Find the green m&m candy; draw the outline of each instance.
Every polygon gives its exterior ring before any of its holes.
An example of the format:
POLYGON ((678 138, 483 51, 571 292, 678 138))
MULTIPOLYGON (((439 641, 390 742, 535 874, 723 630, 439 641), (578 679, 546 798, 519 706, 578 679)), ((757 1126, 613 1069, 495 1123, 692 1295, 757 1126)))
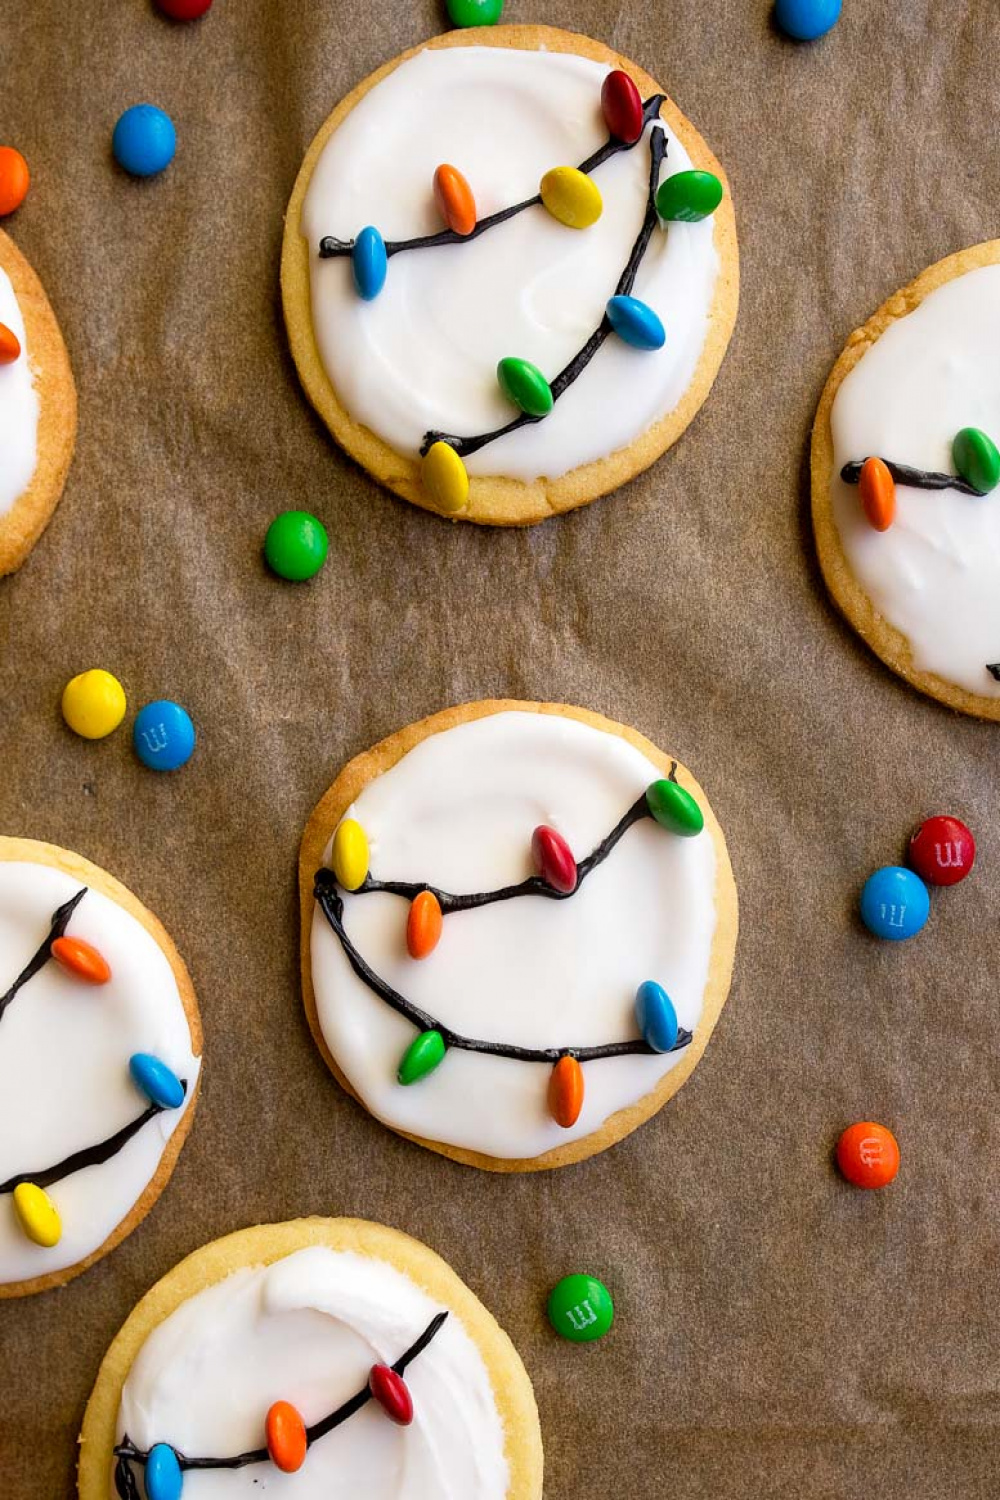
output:
POLYGON ((722 182, 712 173, 696 170, 687 170, 673 174, 662 181, 656 193, 655 206, 660 218, 667 221, 698 222, 709 216, 718 208, 723 196, 722 182))
POLYGON ((540 370, 529 361, 514 357, 506 357, 499 362, 497 368, 497 380, 504 395, 524 413, 535 418, 541 418, 552 410, 554 399, 549 384, 540 370))
POLYGON ((399 1083, 407 1086, 417 1082, 436 1069, 444 1059, 446 1052, 446 1045, 440 1032, 434 1028, 420 1033, 408 1047, 400 1062, 397 1073, 399 1083))
POLYGON ((701 832, 704 826, 704 816, 697 802, 686 790, 671 780, 661 779, 651 784, 646 790, 646 801, 650 812, 656 821, 675 834, 685 837, 695 836, 701 832))
POLYGON ((1000 480, 1000 453, 990 437, 982 430, 970 427, 962 429, 953 440, 952 457, 959 475, 976 490, 984 494, 995 488, 1000 480))
POLYGON ((578 1273, 567 1276, 558 1282, 549 1295, 547 1306, 547 1315, 552 1326, 559 1335, 573 1342, 591 1342, 602 1338, 610 1329, 614 1316, 614 1307, 610 1293, 600 1280, 587 1274, 578 1273))
POLYGON ((503 0, 447 0, 447 10, 453 25, 463 28, 498 24, 503 8, 503 0))
POLYGON ((269 566, 278 576, 291 581, 303 581, 312 578, 322 567, 328 552, 328 538, 326 530, 318 519, 307 512, 291 510, 280 514, 269 526, 264 543, 265 558, 269 566))

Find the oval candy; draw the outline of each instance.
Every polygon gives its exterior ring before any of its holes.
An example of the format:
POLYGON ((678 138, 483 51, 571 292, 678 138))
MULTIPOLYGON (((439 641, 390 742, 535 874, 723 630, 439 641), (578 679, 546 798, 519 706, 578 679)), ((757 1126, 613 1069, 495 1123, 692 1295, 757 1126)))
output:
POLYGON ((163 1109, 177 1109, 183 1103, 185 1096, 184 1087, 177 1075, 157 1057, 148 1053, 136 1053, 129 1059, 129 1071, 135 1085, 152 1103, 163 1109))
POLYGON ((7 325, 0 322, 0 366, 13 363, 19 358, 21 351, 20 341, 15 333, 7 325))
POLYGON ((475 199, 467 179, 457 168, 449 164, 440 164, 435 171, 433 181, 434 198, 439 212, 450 230, 463 237, 469 235, 475 227, 477 220, 475 199))
POLYGON ((788 36, 797 41, 814 41, 830 31, 838 19, 841 11, 841 0, 775 0, 774 17, 777 24, 788 36))
POLYGON ((557 830, 545 825, 541 825, 534 830, 532 837, 532 853, 537 872, 544 882, 560 893, 569 894, 576 888, 578 876, 576 861, 565 838, 557 830))
POLYGON ((696 836, 704 828, 704 816, 694 797, 678 784, 665 778, 651 784, 646 790, 646 800, 650 813, 659 824, 674 833, 684 837, 696 836))
POLYGON ((542 177, 539 190, 543 205, 558 222, 578 230, 588 228, 600 218, 603 207, 600 191, 588 176, 575 167, 561 166, 549 170, 542 177))
POLYGON ((503 6, 503 0, 446 0, 449 17, 455 26, 463 28, 479 26, 494 25, 499 21, 503 6))
POLYGON ((647 1044, 657 1053, 669 1053, 676 1044, 679 1027, 675 1007, 664 989, 654 981, 645 981, 638 988, 635 1001, 635 1015, 637 1024, 647 1044))
POLYGON ((305 1424, 301 1415, 290 1402, 279 1400, 271 1405, 266 1415, 265 1426, 266 1445, 272 1462, 281 1472, 292 1473, 301 1468, 307 1453, 308 1441, 305 1424))
POLYGON ((414 1084, 434 1071, 444 1059, 447 1048, 442 1035, 436 1028, 420 1033, 409 1046, 401 1059, 397 1072, 398 1082, 405 1086, 414 1084))
POLYGON ((969 427, 961 430, 952 441, 952 457, 959 475, 981 494, 986 494, 996 487, 1000 479, 1000 452, 990 437, 982 430, 969 427))
POLYGON ((114 128, 112 139, 113 154, 119 165, 133 177, 147 178, 157 175, 164 170, 174 158, 176 147, 176 131, 170 116, 159 107, 148 103, 140 103, 129 108, 121 115, 114 128))
POLYGON ((939 886, 951 886, 966 878, 973 868, 976 851, 975 840, 969 828, 958 818, 947 815, 937 815, 926 820, 911 838, 909 846, 910 863, 925 882, 939 886))
POLYGON ((357 235, 352 249, 351 260, 354 283, 359 296, 365 300, 374 300, 384 287, 387 275, 387 254, 382 236, 374 226, 366 226, 357 235))
POLYGON ((718 208, 723 196, 722 182, 712 173, 696 170, 688 170, 674 174, 662 181, 656 193, 655 204, 659 217, 664 221, 699 222, 709 216, 718 208))
POLYGON ((67 682, 62 694, 61 709, 66 724, 75 733, 86 739, 101 739, 113 732, 124 718, 127 706, 126 695, 120 682, 108 670, 93 668, 76 675, 67 682))
POLYGON ((190 760, 196 746, 196 732, 190 716, 181 705, 170 700, 155 700, 140 709, 133 723, 133 748, 140 761, 153 771, 168 772, 180 768, 190 760))
POLYGON ((51 1248, 58 1244, 62 1235, 61 1220, 57 1209, 49 1196, 41 1187, 29 1182, 22 1182, 14 1189, 13 1202, 17 1217, 23 1231, 28 1238, 41 1247, 51 1248))
POLYGON ((65 970, 86 983, 97 986, 106 983, 111 979, 111 970, 105 959, 94 946, 80 938, 61 936, 52 942, 50 950, 52 956, 65 970))
POLYGON ((864 884, 860 900, 860 911, 863 922, 876 937, 892 941, 906 940, 920 932, 928 920, 930 908, 928 889, 918 875, 904 867, 890 866, 875 871, 864 884))
POLYGON ((30 172, 25 158, 16 148, 0 144, 0 218, 15 211, 23 201, 30 185, 30 172))
POLYGON ((602 1338, 611 1327, 614 1316, 613 1302, 607 1287, 595 1277, 580 1272, 562 1278, 553 1288, 547 1301, 547 1315, 553 1329, 562 1337, 573 1342, 590 1342, 602 1338))
POLYGON ((892 525, 896 511, 896 487, 891 473, 882 459, 872 455, 863 462, 859 478, 859 497, 868 522, 877 531, 884 532, 892 525))
POLYGON ((306 581, 314 577, 322 567, 327 557, 329 542, 327 531, 320 520, 307 511, 288 510, 279 514, 271 523, 265 535, 264 554, 267 564, 276 575, 288 581, 306 581))
POLYGON ((448 515, 457 514, 467 506, 469 497, 469 476, 462 458, 449 443, 439 440, 432 444, 421 461, 421 481, 423 488, 437 509, 448 515))
POLYGON ((603 83, 601 93, 601 106, 605 122, 612 137, 627 144, 635 144, 643 130, 643 104, 638 88, 630 76, 622 70, 616 69, 609 73, 603 83))
POLYGON ((557 1124, 565 1129, 572 1128, 578 1120, 583 1107, 585 1087, 582 1067, 578 1060, 570 1055, 564 1055, 555 1065, 549 1078, 548 1099, 550 1111, 557 1124))
POLYGON ((181 1500, 183 1485, 183 1476, 176 1453, 168 1444, 158 1443, 150 1450, 145 1467, 145 1491, 147 1500, 181 1500))
POLYGON ((619 338, 632 347, 646 351, 654 351, 663 347, 666 335, 663 323, 653 309, 639 299, 629 296, 614 296, 607 303, 606 314, 613 330, 619 338))
POLYGON ((503 393, 511 402, 528 415, 537 418, 545 417, 552 409, 553 399, 551 388, 540 370, 528 361, 514 357, 508 357, 501 360, 497 367, 497 379, 503 393))
POLYGON ((413 899, 408 913, 406 935, 407 948, 410 956, 418 960, 425 958, 435 949, 441 937, 443 926, 443 917, 439 900, 433 891, 427 890, 421 892, 413 899))
POLYGON ((413 1404, 410 1392, 402 1376, 388 1366, 376 1363, 371 1369, 369 1377, 369 1389, 372 1396, 391 1420, 398 1425, 406 1426, 413 1421, 413 1404))
POLYGON ((842 1133, 836 1146, 836 1158, 838 1167, 844 1177, 855 1186, 868 1189, 880 1188, 891 1182, 898 1173, 900 1162, 899 1146, 893 1133, 886 1127, 870 1120, 853 1124, 842 1133))
POLYGON ((365 881, 369 868, 369 845, 364 829, 355 819, 345 818, 336 829, 331 852, 331 865, 337 881, 347 891, 356 891, 365 881))

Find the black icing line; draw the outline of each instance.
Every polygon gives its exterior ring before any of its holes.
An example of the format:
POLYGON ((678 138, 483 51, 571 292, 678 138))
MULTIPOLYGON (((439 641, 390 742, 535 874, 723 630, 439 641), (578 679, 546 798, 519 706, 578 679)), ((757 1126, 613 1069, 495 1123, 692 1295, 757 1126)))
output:
MULTIPOLYGON (((13 1193, 20 1184, 29 1183, 44 1189, 85 1168, 104 1164, 119 1152, 149 1121, 165 1111, 163 1106, 151 1103, 140 1115, 102 1142, 75 1152, 55 1165, 39 1172, 26 1172, 13 1177, 0 1184, 0 1195, 13 1193)), ((187 1080, 180 1080, 186 1099, 187 1091, 187 1080)))
MULTIPOLYGON (((647 206, 642 225, 613 295, 627 297, 630 293, 653 231, 658 221, 655 199, 660 169, 667 152, 666 130, 656 129, 650 133, 650 170, 647 206)), ((436 441, 444 441, 461 456, 468 456, 503 436, 522 427, 546 419, 523 412, 502 427, 486 433, 465 437, 434 431, 425 434, 420 451, 423 456, 436 441)), ((584 345, 550 384, 554 403, 579 378, 613 330, 605 312, 601 322, 584 345)))
POLYGON ((1000 682, 1000 663, 995 663, 991 664, 987 664, 987 670, 994 679, 1000 682))
MULTIPOLYGON (((986 492, 980 491, 958 476, 935 471, 926 471, 885 459, 882 460, 895 482, 909 487, 933 491, 951 489, 981 499, 986 492)), ((850 461, 841 468, 840 478, 848 484, 858 484, 864 461, 850 461)))
MULTIPOLYGON (((470 242, 492 228, 543 202, 540 193, 479 220, 469 235, 460 235, 449 228, 430 235, 397 241, 385 241, 385 250, 387 258, 406 251, 470 242)), ((641 133, 635 142, 625 143, 611 137, 576 169, 587 176, 604 162, 618 153, 631 150, 642 137, 641 133)), ((333 236, 325 236, 319 242, 319 258, 327 259, 350 256, 354 248, 355 240, 341 240, 333 236)), ((658 94, 650 97, 643 105, 643 126, 657 118, 666 96, 658 94)))
POLYGON ((51 956, 51 944, 63 935, 74 911, 87 892, 88 887, 82 887, 75 895, 57 909, 53 916, 48 934, 38 949, 3 996, 0 996, 0 1020, 21 988, 29 982, 45 965, 51 956))
MULTIPOLYGON (((307 1448, 345 1422, 372 1399, 368 1383, 333 1412, 306 1429, 307 1448)), ((268 1449, 264 1447, 246 1452, 231 1458, 188 1457, 174 1449, 181 1470, 237 1469, 271 1460, 268 1449)), ((132 1500, 137 1494, 134 1478, 129 1467, 132 1461, 145 1464, 150 1452, 136 1449, 126 1435, 113 1451, 118 1461, 115 1472, 116 1486, 123 1500, 132 1500), (130 1482, 133 1488, 122 1488, 130 1482)), ((402 1376, 409 1364, 423 1352, 441 1329, 449 1314, 445 1309, 436 1315, 418 1337, 391 1367, 396 1374, 402 1376)))

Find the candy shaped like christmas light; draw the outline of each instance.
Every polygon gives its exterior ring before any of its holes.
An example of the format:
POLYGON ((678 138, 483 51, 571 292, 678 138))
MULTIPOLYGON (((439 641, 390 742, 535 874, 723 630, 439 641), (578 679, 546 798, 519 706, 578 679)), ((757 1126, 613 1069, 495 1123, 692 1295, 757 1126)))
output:
POLYGON ((896 516, 896 485, 931 491, 951 489, 979 499, 995 489, 1000 482, 1000 450, 989 435, 979 428, 968 427, 960 430, 953 438, 951 450, 957 474, 925 470, 874 455, 861 460, 851 460, 842 466, 840 476, 845 483, 858 485, 861 504, 869 524, 878 531, 888 530, 896 516))
POLYGON ((436 205, 449 230, 463 238, 471 234, 476 225, 477 217, 475 200, 468 181, 457 168, 449 164, 442 164, 434 171, 433 188, 436 205))

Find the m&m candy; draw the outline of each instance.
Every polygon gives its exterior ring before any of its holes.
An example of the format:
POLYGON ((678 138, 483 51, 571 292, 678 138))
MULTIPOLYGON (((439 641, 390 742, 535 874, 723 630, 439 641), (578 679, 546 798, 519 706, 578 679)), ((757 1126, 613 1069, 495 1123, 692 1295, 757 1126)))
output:
POLYGON ((0 217, 10 214, 20 206, 26 196, 30 183, 30 174, 26 160, 16 148, 8 146, 0 146, 0 217))
POLYGON ((1000 451, 990 437, 980 429, 964 428, 955 436, 952 446, 952 457, 959 475, 982 495, 994 489, 1000 482, 1000 451))
POLYGON ((144 706, 137 715, 133 727, 133 746, 140 760, 149 768, 160 771, 170 771, 181 767, 190 759, 195 747, 196 738, 194 726, 186 710, 178 704, 169 700, 157 700, 144 706))
POLYGON ((161 173, 172 162, 176 147, 176 133, 172 120, 163 110, 151 104, 141 103, 128 108, 120 117, 113 132, 112 149, 117 162, 130 175, 145 178, 161 173))
POLYGON ((841 0, 776 0, 774 11, 775 22, 786 35, 797 41, 813 41, 823 36, 831 30, 839 18, 841 10, 841 0))
POLYGON ((168 1444, 158 1443, 150 1450, 145 1467, 145 1493, 148 1500, 180 1500, 183 1492, 183 1475, 177 1455, 168 1444))
POLYGON ((631 77, 621 69, 609 73, 603 83, 601 93, 601 107, 605 122, 612 137, 627 144, 634 144, 641 134, 643 127, 643 103, 638 89, 631 77))
POLYGON ((573 1342, 591 1342, 602 1338, 610 1329, 614 1316, 614 1308, 611 1294, 601 1281, 588 1274, 577 1273, 565 1277, 557 1283, 550 1293, 547 1304, 547 1316, 554 1330, 562 1337, 573 1342))
POLYGON ((64 687, 61 703, 62 713, 67 726, 76 734, 87 739, 101 739, 112 733, 122 721, 126 710, 126 696, 121 684, 110 672, 95 668, 74 676, 64 687))
POLYGON ((200 18, 211 8, 212 0, 156 0, 157 7, 164 15, 176 21, 186 22, 200 18))
POLYGON ((873 456, 866 459, 862 465, 859 478, 859 497, 867 520, 876 531, 884 532, 892 525, 896 511, 895 483, 888 467, 881 458, 873 456))
POLYGON ((24 1234, 36 1244, 44 1248, 51 1248, 58 1244, 62 1235, 61 1218, 49 1195, 39 1186, 30 1182, 22 1182, 14 1189, 13 1202, 16 1215, 24 1234))
POLYGON ((18 337, 6 324, 0 323, 0 366, 13 363, 21 356, 21 346, 18 337))
POLYGON ((454 26, 464 28, 497 24, 502 13, 503 0, 447 0, 447 11, 454 26))
POLYGON ((838 1168, 847 1181, 860 1188, 871 1189, 883 1187, 892 1181, 898 1173, 900 1162, 900 1151, 895 1137, 889 1129, 875 1122, 863 1121, 852 1125, 841 1134, 836 1147, 836 1159, 838 1168))
POLYGON ((862 919, 873 935, 886 940, 899 941, 911 938, 921 931, 928 919, 930 907, 928 891, 923 881, 911 870, 897 866, 889 866, 876 871, 868 878, 861 893, 860 910, 862 919))
POLYGON ((909 845, 909 861, 926 883, 941 886, 951 886, 965 879, 972 869, 976 853, 975 840, 969 828, 958 818, 947 815, 938 815, 927 819, 913 835, 909 845))
POLYGON ((279 576, 290 581, 304 581, 312 578, 323 567, 328 551, 328 535, 323 525, 315 516, 303 511, 289 510, 276 517, 269 527, 265 537, 264 554, 269 567, 279 576))

